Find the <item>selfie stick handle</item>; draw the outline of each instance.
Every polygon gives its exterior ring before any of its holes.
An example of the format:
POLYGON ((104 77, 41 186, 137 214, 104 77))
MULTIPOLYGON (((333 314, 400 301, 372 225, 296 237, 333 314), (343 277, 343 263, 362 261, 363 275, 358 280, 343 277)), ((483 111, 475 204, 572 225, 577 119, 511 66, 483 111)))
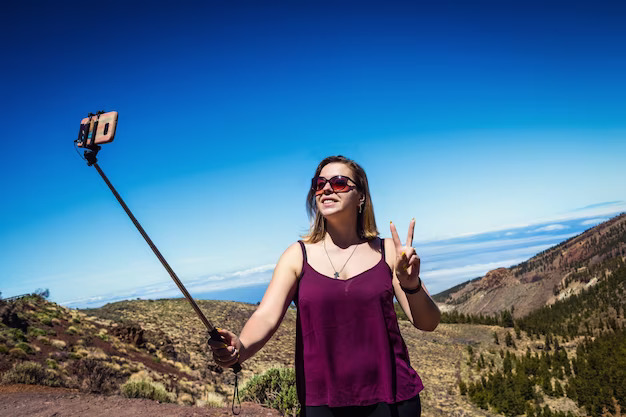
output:
MULTIPOLYGON (((216 329, 206 317, 178 278, 173 270, 149 237, 116 190, 110 182, 97 163, 93 162, 92 164, 101 176, 136 227, 176 284, 185 297, 189 302, 196 313, 208 330, 212 340, 224 342, 224 340, 216 329)), ((232 366, 233 371, 236 373, 241 370, 241 365, 237 363, 232 366)))

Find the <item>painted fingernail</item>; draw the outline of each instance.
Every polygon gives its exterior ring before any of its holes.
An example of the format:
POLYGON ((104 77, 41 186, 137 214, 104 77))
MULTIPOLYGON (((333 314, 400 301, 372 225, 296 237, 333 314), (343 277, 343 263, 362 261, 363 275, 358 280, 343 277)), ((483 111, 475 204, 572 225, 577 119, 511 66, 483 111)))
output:
POLYGON ((401 254, 401 256, 405 256, 405 252, 403 251, 401 254))

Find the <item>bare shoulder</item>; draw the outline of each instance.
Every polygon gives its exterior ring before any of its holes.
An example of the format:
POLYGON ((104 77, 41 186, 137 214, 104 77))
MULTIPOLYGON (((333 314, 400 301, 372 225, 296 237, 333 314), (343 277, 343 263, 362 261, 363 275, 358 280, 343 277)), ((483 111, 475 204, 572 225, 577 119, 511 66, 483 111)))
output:
POLYGON ((277 267, 278 267, 290 270, 294 272, 296 276, 299 276, 302 270, 303 261, 304 261, 302 250, 300 243, 296 241, 287 247, 281 256, 278 262, 277 267))
POLYGON ((294 296, 297 290, 299 277, 301 273, 303 257, 299 242, 295 242, 288 247, 281 255, 274 269, 272 277, 258 308, 254 314, 265 318, 271 325, 274 329, 279 324, 294 296))

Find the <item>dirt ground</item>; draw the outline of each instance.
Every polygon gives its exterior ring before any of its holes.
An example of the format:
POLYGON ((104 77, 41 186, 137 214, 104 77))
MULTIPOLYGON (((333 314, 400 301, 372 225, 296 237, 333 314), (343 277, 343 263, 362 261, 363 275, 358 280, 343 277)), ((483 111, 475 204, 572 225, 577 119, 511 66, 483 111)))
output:
MULTIPOLYGON (((77 391, 63 388, 54 388, 30 385, 9 385, 0 387, 0 416, 23 417, 148 417, 166 416, 179 417, 232 416, 231 406, 220 408, 205 408, 168 404, 161 404, 154 401, 142 399, 130 399, 119 396, 106 396, 81 393, 77 391)), ((241 404, 241 417, 254 416, 281 416, 278 411, 262 407, 258 404, 245 402, 241 404)))

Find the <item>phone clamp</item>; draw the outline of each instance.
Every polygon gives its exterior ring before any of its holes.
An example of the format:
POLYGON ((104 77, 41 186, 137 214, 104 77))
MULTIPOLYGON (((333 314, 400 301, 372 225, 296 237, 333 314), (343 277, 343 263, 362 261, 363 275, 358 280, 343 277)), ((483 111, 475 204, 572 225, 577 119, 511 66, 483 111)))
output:
POLYGON ((87 166, 91 166, 98 162, 97 161, 97 155, 98 151, 102 148, 98 145, 90 145, 85 149, 84 154, 84 156, 87 161, 87 166))

